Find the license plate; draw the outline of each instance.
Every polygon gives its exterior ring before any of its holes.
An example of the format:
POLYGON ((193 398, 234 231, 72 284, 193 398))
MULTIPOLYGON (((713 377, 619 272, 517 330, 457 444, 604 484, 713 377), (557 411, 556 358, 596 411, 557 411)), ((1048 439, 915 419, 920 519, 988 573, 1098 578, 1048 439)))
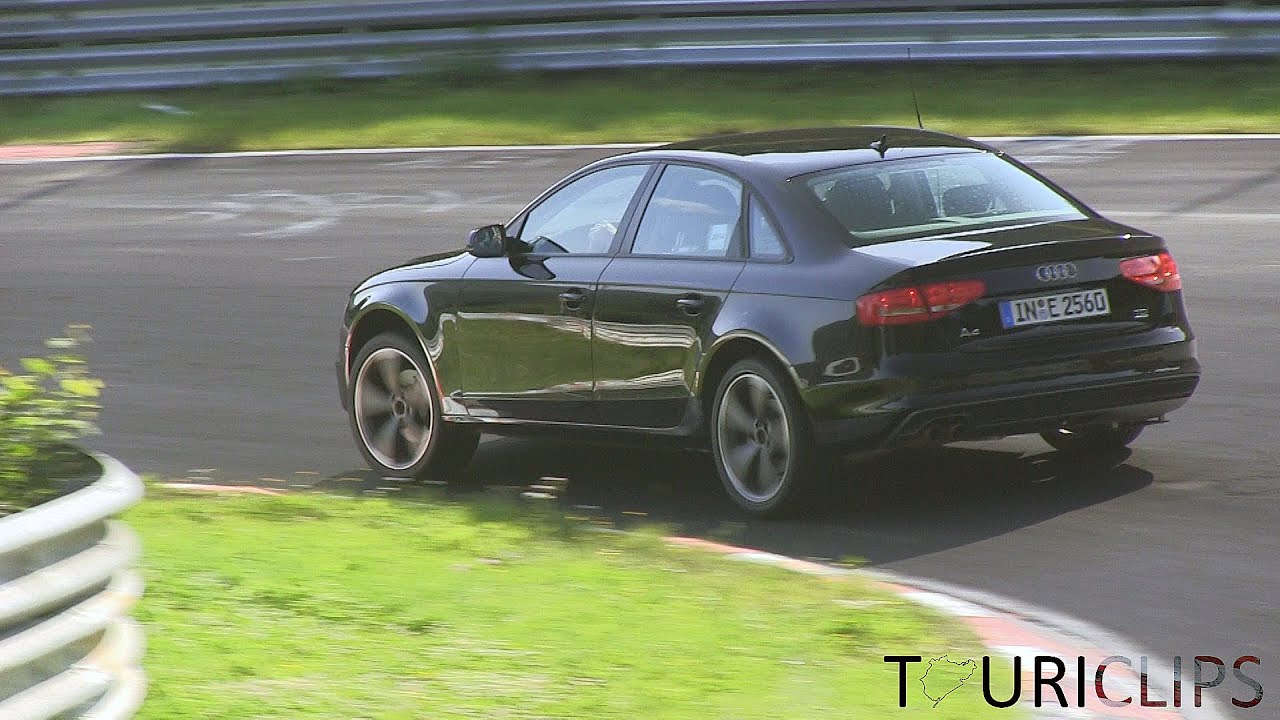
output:
POLYGON ((1003 327, 1007 329, 1016 327, 1106 315, 1110 312, 1108 297, 1105 289, 1093 289, 1019 298, 1000 302, 999 305, 1003 327))

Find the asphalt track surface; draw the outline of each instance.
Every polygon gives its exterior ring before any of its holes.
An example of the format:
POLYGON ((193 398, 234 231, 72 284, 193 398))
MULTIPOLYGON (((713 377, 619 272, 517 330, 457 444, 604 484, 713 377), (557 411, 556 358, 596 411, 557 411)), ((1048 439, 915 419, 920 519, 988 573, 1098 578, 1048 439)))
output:
MULTIPOLYGON (((682 531, 798 556, 865 559, 872 565, 995 592, 1085 619, 1131 639, 1167 661, 1174 655, 1260 656, 1266 697, 1258 708, 1234 711, 1240 718, 1275 718, 1280 694, 1280 450, 1280 140, 1013 140, 1004 144, 1103 212, 1165 236, 1181 266, 1206 375, 1193 401, 1165 425, 1149 428, 1128 456, 1070 465, 1033 437, 898 454, 844 468, 811 517, 785 522, 745 520, 724 499, 704 455, 582 447, 544 441, 495 440, 483 444, 471 471, 487 484, 522 485, 550 475, 570 480, 563 501, 624 520, 640 512, 682 531)), ((469 227, 507 219, 540 189, 582 163, 617 150, 508 150, 401 154, 0 164, 0 364, 9 364, 70 322, 93 325, 92 370, 107 381, 102 436, 93 443, 139 471, 168 477, 292 484, 386 485, 365 469, 351 441, 332 375, 338 320, 346 291, 374 270, 431 251, 459 247, 469 227)))

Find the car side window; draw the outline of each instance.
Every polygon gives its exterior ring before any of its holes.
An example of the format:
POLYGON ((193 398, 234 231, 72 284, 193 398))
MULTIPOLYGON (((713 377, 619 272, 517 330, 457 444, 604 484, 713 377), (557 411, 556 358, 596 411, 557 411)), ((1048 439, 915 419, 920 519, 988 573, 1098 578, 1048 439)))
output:
POLYGON ((738 180, 719 172, 691 166, 671 165, 664 170, 645 209, 630 253, 644 255, 672 255, 702 257, 729 257, 737 253, 736 242, 739 232, 743 191, 743 186, 738 180))
POLYGON ((759 201, 753 197, 750 203, 749 212, 749 254, 751 258, 770 259, 781 259, 786 257, 786 249, 782 243, 780 234, 774 225, 761 209, 759 201))
POLYGON ((651 166, 647 165, 625 165, 596 171, 574 181, 556 191, 529 212, 521 230, 520 239, 529 244, 532 252, 543 254, 567 253, 596 254, 608 253, 627 209, 651 166))

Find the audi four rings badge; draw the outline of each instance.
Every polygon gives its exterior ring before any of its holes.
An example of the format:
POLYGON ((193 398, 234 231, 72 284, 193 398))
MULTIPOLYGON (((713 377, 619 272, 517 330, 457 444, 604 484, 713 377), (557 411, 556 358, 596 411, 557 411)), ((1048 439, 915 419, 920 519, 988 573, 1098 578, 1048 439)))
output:
POLYGON ((1073 262, 1042 265, 1037 268, 1035 272, 1035 277, 1041 282, 1047 282, 1074 279, 1078 276, 1078 268, 1073 262))

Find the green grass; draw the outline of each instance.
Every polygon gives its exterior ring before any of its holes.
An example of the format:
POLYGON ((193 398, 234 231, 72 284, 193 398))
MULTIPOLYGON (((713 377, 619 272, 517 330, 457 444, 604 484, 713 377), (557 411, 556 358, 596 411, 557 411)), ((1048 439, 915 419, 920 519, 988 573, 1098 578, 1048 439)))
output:
MULTIPOLYGON (((673 70, 484 76, 472 73, 354 82, 316 80, 278 85, 233 87, 167 92, 0 99, 0 144, 107 140, 145 142, 151 149, 215 150, 522 143, 558 143, 671 140, 719 132, 788 127, 878 123, 914 125, 906 73, 900 63, 893 66, 825 66, 778 70, 673 70), (167 114, 143 108, 144 104, 173 105, 191 114, 167 114)), ((1086 64, 918 66, 916 83, 927 126, 969 135, 1055 133, 1240 132, 1280 130, 1280 62, 1262 60, 1245 63, 1086 64)))
POLYGON ((327 496, 245 497, 179 497, 154 488, 151 497, 125 517, 143 538, 147 593, 135 613, 148 632, 146 667, 152 686, 140 718, 628 718, 871 718, 924 716, 942 718, 1018 717, 983 704, 978 675, 933 710, 912 681, 909 709, 898 710, 896 669, 882 661, 883 654, 914 653, 980 658, 977 641, 955 623, 853 579, 821 579, 722 558, 704 551, 667 546, 654 531, 626 534, 589 532, 589 522, 561 517, 551 506, 525 505, 483 494, 465 500, 348 498, 327 496))

